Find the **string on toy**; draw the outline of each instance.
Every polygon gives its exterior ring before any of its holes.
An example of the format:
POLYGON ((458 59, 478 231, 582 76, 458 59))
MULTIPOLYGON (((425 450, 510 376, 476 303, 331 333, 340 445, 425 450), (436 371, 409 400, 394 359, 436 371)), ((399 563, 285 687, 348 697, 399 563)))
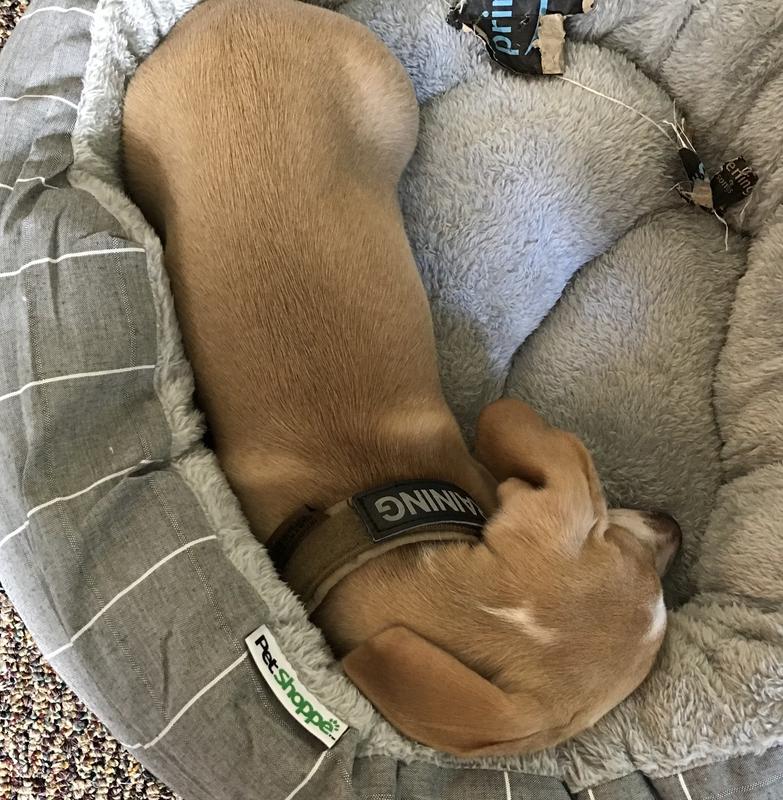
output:
MULTIPOLYGON (((676 103, 672 105, 672 119, 656 120, 640 109, 620 99, 564 75, 563 32, 563 18, 591 10, 593 3, 571 0, 557 12, 550 10, 548 0, 540 0, 538 15, 534 17, 532 0, 503 0, 502 5, 510 7, 499 11, 495 7, 496 0, 439 0, 449 7, 447 23, 456 29, 471 32, 481 39, 493 60, 509 71, 525 75, 548 75, 629 111, 658 131, 677 151, 687 177, 673 186, 685 201, 715 216, 725 228, 725 246, 728 251, 729 225, 725 218, 728 208, 749 197, 760 177, 742 155, 730 160, 713 173, 709 173, 686 131, 686 119, 678 115, 676 103), (561 20, 553 23, 560 34, 544 36, 543 21, 548 12, 561 20)), ((748 199, 740 216, 740 226, 749 203, 748 199)))
POLYGON ((725 251, 728 252, 729 248, 729 234, 730 230, 729 225, 726 219, 713 209, 712 213, 725 227, 725 238, 724 236, 725 251))
POLYGON ((739 217, 741 226, 745 213, 751 201, 750 192, 758 180, 758 176, 742 157, 726 163, 717 178, 725 184, 729 181, 730 189, 733 193, 727 201, 725 194, 719 201, 714 194, 721 186, 711 181, 685 129, 685 117, 678 117, 676 103, 673 104, 673 120, 663 120, 659 123, 637 108, 618 99, 563 75, 557 75, 559 79, 629 110, 661 132, 671 144, 677 147, 687 171, 689 171, 688 153, 692 154, 698 166, 695 175, 690 175, 689 190, 681 188, 686 181, 677 182, 669 191, 676 188, 683 198, 711 213, 725 228, 724 242, 726 251, 729 251, 729 224, 722 213, 729 203, 735 202, 744 194, 748 196, 739 217), (694 188, 702 185, 707 193, 707 199, 703 194, 695 197, 694 188), (670 128, 675 138, 665 129, 670 128), (734 174, 726 172, 730 169, 734 169, 734 174), (739 185, 740 194, 736 194, 739 185))
POLYGON ((583 84, 575 80, 562 75, 556 77, 563 81, 567 82, 595 95, 599 96, 633 112, 648 122, 661 132, 672 144, 676 144, 663 126, 638 109, 618 99, 583 84))

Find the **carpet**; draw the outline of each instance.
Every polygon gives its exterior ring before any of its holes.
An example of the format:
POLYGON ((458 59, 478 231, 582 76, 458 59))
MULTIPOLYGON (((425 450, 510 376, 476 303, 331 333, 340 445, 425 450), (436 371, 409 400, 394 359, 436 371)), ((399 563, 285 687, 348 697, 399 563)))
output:
POLYGON ((10 33, 28 5, 29 0, 0 0, 0 49, 4 45, 10 33))
POLYGON ((161 784, 115 741, 101 724, 66 687, 43 660, 31 637, 0 586, 0 799, 5 800, 159 800, 175 800, 176 796, 161 784))

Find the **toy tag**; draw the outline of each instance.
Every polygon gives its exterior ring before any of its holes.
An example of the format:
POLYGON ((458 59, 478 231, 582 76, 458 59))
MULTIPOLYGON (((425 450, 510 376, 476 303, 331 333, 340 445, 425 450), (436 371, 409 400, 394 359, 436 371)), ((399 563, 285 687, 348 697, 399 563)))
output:
POLYGON ((724 164, 721 170, 711 179, 711 186, 713 197, 713 205, 721 216, 727 208, 739 202, 750 195, 759 179, 758 174, 753 169, 743 158, 739 157, 724 164))
POLYGON ((701 159, 696 152, 690 149, 684 147, 679 150, 679 154, 689 180, 693 182, 706 180, 706 169, 701 159))
POLYGON ((524 74, 562 74, 565 66, 564 51, 565 32, 564 23, 565 16, 588 12, 593 8, 594 0, 457 0, 453 4, 447 17, 447 22, 455 28, 472 32, 483 40, 491 57, 507 69, 524 74))
POLYGON ((680 148, 679 154, 691 185, 687 190, 678 185, 677 189, 681 196, 689 202, 707 210, 713 210, 713 202, 712 189, 706 173, 706 169, 699 155, 693 150, 686 148, 680 148))
POLYGON ((687 147, 683 147, 678 151, 690 183, 690 188, 677 187, 681 196, 689 202, 708 211, 717 213, 720 217, 724 216, 727 209, 750 195, 759 179, 757 174, 744 158, 739 157, 726 162, 718 173, 710 179, 703 162, 695 151, 687 147))

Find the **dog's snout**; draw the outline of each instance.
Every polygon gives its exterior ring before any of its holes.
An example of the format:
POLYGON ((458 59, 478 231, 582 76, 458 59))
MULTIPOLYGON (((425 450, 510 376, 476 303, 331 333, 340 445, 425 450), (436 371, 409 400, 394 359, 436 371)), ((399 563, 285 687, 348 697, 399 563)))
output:
POLYGON ((655 548, 656 552, 655 560, 658 573, 662 576, 668 571, 682 543, 682 531, 680 526, 673 516, 663 511, 646 512, 648 524, 656 536, 655 548))

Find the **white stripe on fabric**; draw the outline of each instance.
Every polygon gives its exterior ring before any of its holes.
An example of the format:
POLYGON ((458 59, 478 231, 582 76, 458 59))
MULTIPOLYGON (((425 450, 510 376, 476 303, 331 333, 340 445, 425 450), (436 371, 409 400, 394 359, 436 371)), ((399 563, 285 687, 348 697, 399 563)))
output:
POLYGON ((9 190, 10 191, 14 190, 12 189, 14 188, 10 185, 2 183, 0 183, 0 188, 9 190))
POLYGON ((146 364, 137 366, 80 373, 73 373, 39 380, 30 382, 18 389, 4 395, 0 395, 0 402, 19 396, 29 389, 37 386, 72 380, 76 380, 140 371, 155 370, 156 364, 146 364))
POLYGON ((26 99, 48 99, 60 102, 74 109, 78 109, 78 105, 65 98, 57 96, 45 94, 26 94, 17 97, 5 96, 0 96, 0 101, 12 102, 14 103, 26 99))
POLYGON ((79 13, 92 18, 95 16, 93 12, 81 8, 73 7, 45 6, 24 14, 20 21, 26 20, 34 16, 39 13, 47 12, 64 13, 79 13))
POLYGON ((301 782, 286 796, 285 800, 292 800, 298 793, 312 778, 319 768, 324 759, 330 751, 326 749, 319 757, 309 772, 301 782))
POLYGON ((687 800, 693 800, 693 798, 682 774, 678 772, 678 778, 684 795, 687 800))
POLYGON ((99 479, 90 485, 69 495, 56 497, 31 509, 26 513, 27 521, 13 531, 3 537, 0 541, 0 548, 8 541, 26 529, 29 525, 29 520, 38 512, 52 505, 73 499, 87 493, 98 486, 110 480, 127 474, 153 462, 144 459, 136 464, 125 469, 116 472, 99 479))
POLYGON ((123 248, 105 249, 68 253, 56 258, 44 257, 30 261, 24 264, 16 270, 7 272, 0 272, 0 277, 10 277, 18 275, 23 271, 33 266, 46 263, 57 264, 64 260, 117 253, 145 253, 144 248, 138 247, 125 247, 123 248))
POLYGON ((503 774, 504 778, 505 792, 505 800, 512 800, 510 781, 509 776, 507 771, 504 771, 503 774))
POLYGON ((16 182, 19 183, 32 182, 39 181, 43 186, 54 189, 60 188, 47 183, 46 182, 45 178, 41 176, 33 176, 35 177, 21 178, 17 178, 16 182))
POLYGON ((161 731, 157 736, 145 744, 139 743, 132 745, 122 745, 128 749, 149 749, 159 742, 172 728, 187 711, 205 694, 225 677, 229 674, 247 658, 248 653, 244 653, 205 686, 190 699, 161 731))
POLYGON ((8 541, 25 530, 29 525, 29 519, 23 523, 23 524, 13 531, 4 536, 0 541, 0 549, 8 541))
POLYGON ((28 518, 43 509, 60 502, 71 500, 88 492, 100 485, 115 478, 123 476, 142 467, 153 463, 149 460, 143 459, 135 465, 111 474, 97 480, 87 487, 69 495, 57 497, 50 500, 37 506, 28 512, 28 518))
POLYGON ((68 642, 44 657, 45 660, 50 661, 73 646, 74 642, 95 624, 101 616, 105 614, 110 608, 157 570, 169 561, 182 553, 199 544, 217 539, 217 535, 209 535, 190 542, 180 547, 157 562, 138 578, 117 594, 105 605, 81 628, 72 636, 68 642))
POLYGON ((595 796, 592 789, 588 788, 587 790, 588 794, 588 800, 596 800, 595 796))

